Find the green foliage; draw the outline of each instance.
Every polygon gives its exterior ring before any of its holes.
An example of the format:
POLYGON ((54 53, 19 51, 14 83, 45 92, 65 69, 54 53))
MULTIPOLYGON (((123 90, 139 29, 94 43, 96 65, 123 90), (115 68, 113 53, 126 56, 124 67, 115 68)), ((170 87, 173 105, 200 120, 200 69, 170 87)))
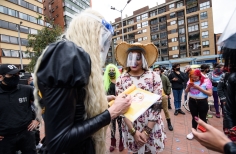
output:
POLYGON ((45 26, 40 30, 38 30, 38 34, 29 34, 28 37, 28 41, 27 52, 30 56, 31 61, 26 68, 27 71, 29 72, 33 72, 36 64, 37 60, 41 54, 44 49, 51 43, 55 42, 62 33, 63 33, 63 29, 58 25, 56 25, 51 22, 50 23, 50 27, 45 26), (51 27, 53 28, 50 28, 51 27))

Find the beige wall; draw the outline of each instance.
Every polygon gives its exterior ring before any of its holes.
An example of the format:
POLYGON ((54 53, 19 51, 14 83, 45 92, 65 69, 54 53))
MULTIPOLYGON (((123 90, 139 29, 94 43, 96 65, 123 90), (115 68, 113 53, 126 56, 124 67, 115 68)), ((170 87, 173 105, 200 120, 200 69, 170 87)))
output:
POLYGON ((179 44, 179 42, 177 41, 175 42, 169 42, 168 45, 169 47, 178 46, 179 44))
MULTIPOLYGON (((16 58, 6 57, 2 57, 1 61, 2 59, 2 63, 12 64, 16 64, 14 65, 19 64, 20 64, 20 58, 16 58)), ((29 64, 30 60, 28 59, 22 59, 22 64, 26 65, 29 64)))
MULTIPOLYGON (((167 29, 168 31, 173 29, 177 29, 177 24, 173 25, 167 26, 167 29)), ((177 20, 176 23, 178 23, 177 20)))
POLYGON ((169 50, 169 55, 174 55, 179 54, 179 50, 171 50, 170 52, 169 50))

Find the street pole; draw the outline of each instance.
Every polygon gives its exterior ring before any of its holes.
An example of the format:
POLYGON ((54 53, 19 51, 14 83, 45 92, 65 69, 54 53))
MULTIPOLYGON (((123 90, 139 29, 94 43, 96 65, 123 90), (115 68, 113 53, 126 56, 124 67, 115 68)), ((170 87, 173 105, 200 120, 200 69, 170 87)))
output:
POLYGON ((124 43, 124 39, 123 28, 123 24, 122 11, 124 10, 119 11, 121 12, 121 18, 122 30, 122 40, 124 43))
POLYGON ((21 21, 19 26, 19 24, 17 24, 18 34, 19 50, 20 48, 19 52, 20 50, 20 57, 21 69, 23 69, 22 56, 21 46, 20 33, 20 26, 22 23, 21 21))

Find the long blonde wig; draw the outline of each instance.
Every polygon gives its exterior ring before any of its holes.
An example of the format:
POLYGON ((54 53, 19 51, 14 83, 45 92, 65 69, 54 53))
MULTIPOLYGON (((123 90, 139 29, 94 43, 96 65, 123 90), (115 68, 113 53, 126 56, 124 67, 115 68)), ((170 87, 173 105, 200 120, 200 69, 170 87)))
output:
MULTIPOLYGON (((99 13, 91 9, 87 9, 82 12, 72 19, 72 20, 65 34, 67 40, 74 42, 78 46, 82 47, 90 56, 91 60, 91 74, 89 78, 89 82, 85 89, 86 89, 85 108, 86 110, 85 119, 91 118, 103 112, 108 108, 108 104, 103 83, 102 74, 102 70, 100 56, 101 46, 100 48, 99 42, 101 38, 100 35, 102 23, 93 18, 86 15, 88 13, 98 17, 99 18, 104 19, 99 13)), ((92 135, 95 145, 96 154, 104 154, 106 149, 105 140, 106 142, 106 133, 107 127, 104 127, 94 134, 92 135)), ((37 68, 38 68, 41 61, 43 55, 46 50, 46 48, 43 53, 39 58, 36 65, 35 72, 37 72, 37 68)), ((38 81, 34 77, 34 83, 36 83, 34 94, 37 100, 37 91, 38 87, 36 82, 38 81)), ((36 78, 36 73, 33 74, 36 78)), ((37 102, 37 108, 39 106, 37 102)))

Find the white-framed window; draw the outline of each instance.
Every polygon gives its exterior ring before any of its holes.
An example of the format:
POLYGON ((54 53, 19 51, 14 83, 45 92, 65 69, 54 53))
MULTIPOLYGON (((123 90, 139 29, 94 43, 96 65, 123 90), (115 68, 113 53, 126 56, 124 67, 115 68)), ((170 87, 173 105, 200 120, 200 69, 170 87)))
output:
POLYGON ((180 58, 185 58, 186 56, 186 54, 180 54, 180 58))
POLYGON ((180 28, 179 30, 179 34, 184 34, 185 32, 185 28, 180 28))
POLYGON ((141 28, 141 24, 139 24, 141 23, 137 24, 137 29, 141 28))
POLYGON ((173 58, 178 58, 180 56, 176 54, 177 55, 172 55, 173 58))
POLYGON ((146 35, 144 38, 143 36, 143 40, 147 40, 147 39, 146 35))
POLYGON ((202 19, 206 19, 208 17, 207 12, 201 12, 200 15, 201 20, 202 19))
POLYGON ((173 13, 170 13, 170 18, 175 18, 176 15, 175 12, 171 12, 173 13))
POLYGON ((128 32, 133 31, 133 27, 129 27, 128 30, 128 32))
POLYGON ((130 21, 129 19, 127 23, 129 24, 127 25, 132 24, 134 23, 134 22, 133 18, 132 20, 131 18, 130 21))
POLYGON ((205 48, 209 47, 209 41, 202 41, 202 47, 205 48))
POLYGON ((157 11, 155 10, 151 12, 150 13, 150 17, 157 15, 157 11))
POLYGON ((208 38, 209 34, 208 35, 208 31, 204 31, 203 33, 202 31, 202 38, 208 38))
POLYGON ((178 21, 178 25, 183 25, 184 24, 184 20, 183 19, 178 21))
POLYGON ((2 53, 3 51, 2 56, 8 57, 11 57, 11 53, 9 49, 2 49, 2 53))
POLYGON ((29 58, 30 56, 30 52, 23 52, 25 51, 22 52, 23 58, 29 58))
POLYGON ((17 50, 11 50, 11 56, 14 57, 19 57, 19 51, 17 50))
POLYGON ((177 8, 182 7, 183 6, 183 2, 178 2, 177 4, 177 8))
POLYGON ((172 42, 176 42, 177 40, 177 38, 172 38, 171 40, 172 42))
POLYGON ((172 49, 173 50, 177 50, 179 48, 177 46, 173 46, 172 49))
POLYGON ((170 24, 171 25, 177 24, 176 23, 175 19, 174 21, 171 21, 170 24))
POLYGON ((117 37, 117 40, 120 40, 120 37, 117 37))
POLYGON ((221 51, 221 46, 217 46, 217 50, 220 51, 221 51))
POLYGON ((137 22, 141 20, 140 16, 137 16, 136 18, 137 22))
POLYGON ((142 22, 142 27, 144 27, 148 26, 148 21, 144 21, 146 22, 142 22))
POLYGON ((175 6, 175 4, 173 3, 169 5, 169 8, 170 10, 174 8, 175 6))
POLYGON ((142 41, 142 37, 140 38, 138 38, 138 42, 142 41))
POLYGON ((208 2, 201 3, 200 6, 200 10, 201 10, 205 9, 210 8, 210 1, 206 1, 208 2))
POLYGON ((193 25, 188 27, 188 31, 191 32, 195 31, 199 29, 198 27, 198 23, 197 25, 193 25))
POLYGON ((207 22, 202 22, 201 24, 201 28, 204 29, 204 28, 208 28, 208 22, 206 21, 207 22))
POLYGON ((148 13, 144 13, 146 14, 141 15, 142 19, 143 20, 147 18, 148 18, 148 13))
POLYGON ((185 36, 181 36, 183 37, 179 37, 179 42, 181 43, 186 42, 185 36))
POLYGON ((147 29, 144 29, 143 28, 142 33, 146 33, 147 31, 147 29))
POLYGON ((209 50, 205 50, 204 52, 203 50, 203 55, 209 55, 210 53, 210 51, 209 50))

